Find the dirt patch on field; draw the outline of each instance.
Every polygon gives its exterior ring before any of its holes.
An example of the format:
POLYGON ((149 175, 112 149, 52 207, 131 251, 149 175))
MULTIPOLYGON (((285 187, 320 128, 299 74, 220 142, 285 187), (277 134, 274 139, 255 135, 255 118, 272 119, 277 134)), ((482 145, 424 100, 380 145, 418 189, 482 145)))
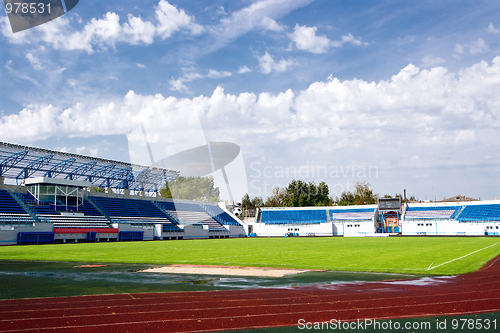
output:
POLYGON ((206 275, 217 275, 240 276, 271 277, 281 277, 300 273, 309 271, 307 270, 290 269, 280 268, 247 267, 231 266, 221 266, 199 265, 188 265, 177 264, 173 265, 142 270, 139 272, 158 273, 185 274, 206 275))

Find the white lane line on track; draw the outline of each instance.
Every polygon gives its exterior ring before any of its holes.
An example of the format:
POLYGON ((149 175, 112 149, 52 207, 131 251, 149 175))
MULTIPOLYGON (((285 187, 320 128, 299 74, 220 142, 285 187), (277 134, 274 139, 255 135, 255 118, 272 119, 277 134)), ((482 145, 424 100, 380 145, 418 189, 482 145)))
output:
MULTIPOLYGON (((79 315, 56 317, 32 318, 23 318, 19 319, 1 320, 8 322, 36 321, 41 319, 46 320, 62 319, 67 320, 73 318, 110 316, 125 315, 132 316, 137 315, 158 314, 170 312, 194 311, 197 310, 201 311, 212 310, 246 309, 257 308, 261 309, 264 306, 254 305, 256 306, 225 307, 206 309, 186 309, 180 310, 135 312, 127 313, 108 313, 88 315, 79 315)), ((392 305, 384 307, 357 307, 341 309, 332 309, 327 311, 339 312, 356 310, 364 310, 405 307, 414 307, 434 305, 450 304, 474 302, 489 300, 496 300, 497 296, 492 296, 492 297, 469 300, 457 300, 429 303, 392 305)), ((209 320, 214 319, 211 317, 193 319, 189 318, 177 318, 160 320, 146 321, 147 323, 152 322, 172 322, 196 320, 209 320)), ((337 304, 339 302, 317 302, 309 303, 293 304, 286 304, 292 306, 305 306, 322 305, 330 303, 334 303, 337 304)), ((367 299, 360 300, 361 302, 372 301, 370 302, 392 299, 407 299, 407 297, 393 297, 391 298, 367 299)), ((269 314, 259 314, 249 315, 253 317, 275 315, 281 315, 281 313, 273 313, 269 314)), ((117 323, 103 324, 101 325, 124 325, 129 323, 127 322, 115 322, 117 323)), ((282 307, 284 304, 265 305, 267 308, 277 307, 282 307)), ((249 316, 233 316, 235 315, 226 318, 243 318, 249 316)), ((316 314, 319 310, 308 311, 316 314)), ((449 293, 444 295, 454 295, 459 293, 449 293)), ((288 312, 288 314, 302 313, 300 312, 288 312)), ((0 328, 0 332, 9 332, 7 331, 2 331, 0 328)), ((433 295, 437 297, 441 295, 433 295)), ((81 326, 86 328, 86 325, 81 326)))
MULTIPOLYGON (((339 300, 339 296, 351 295, 350 293, 330 295, 321 295, 322 299, 321 302, 309 303, 283 303, 284 300, 302 299, 302 296, 284 298, 280 297, 252 299, 238 299, 224 300, 227 302, 263 301, 273 301, 277 300, 282 301, 278 304, 263 304, 236 306, 220 306, 212 308, 202 307, 204 308, 175 309, 156 311, 154 312, 175 312, 217 309, 219 310, 254 307, 271 307, 287 305, 314 304, 318 303, 325 304, 333 304, 354 302, 375 301, 387 300, 406 299, 408 296, 396 296, 369 298, 339 300), (325 298, 333 298, 335 299, 331 301, 325 300, 325 298)), ((146 304, 125 304, 127 305, 102 306, 80 307, 75 307, 69 308, 69 310, 76 311, 86 310, 107 309, 113 308, 116 312, 116 308, 132 308, 134 307, 143 308, 146 304)), ((442 296, 458 295, 496 292, 500 290, 499 288, 486 290, 483 289, 462 291, 460 292, 433 294, 433 297, 442 296)), ((6 319, 0 319, 0 322, 31 320, 54 318, 90 317, 95 314, 87 315, 80 314, 76 315, 71 315, 56 317, 30 318, 6 319)), ((21 312, 59 311, 65 309, 57 308, 45 309, 21 310, 17 309, 9 311, 0 311, 0 314, 17 313, 21 312)), ((147 304, 147 306, 177 305, 184 304, 192 304, 192 301, 172 304, 166 303, 157 303, 147 304)), ((148 312, 121 312, 117 315, 125 314, 146 313, 148 312)), ((428 295, 418 295, 412 297, 417 298, 428 297, 428 295)), ((198 305, 205 302, 214 303, 214 301, 197 302, 198 305)))
POLYGON ((486 247, 472 252, 463 256, 438 265, 437 266, 431 267, 433 264, 433 263, 428 267, 427 271, 428 271, 441 266, 466 257, 473 254, 491 247, 496 245, 499 244, 500 244, 500 242, 498 242, 496 243, 486 247))
MULTIPOLYGON (((327 296, 323 295, 321 302, 293 303, 265 304, 261 304, 237 306, 228 306, 209 308, 205 307, 201 308, 176 309, 153 311, 155 313, 179 312, 186 311, 223 310, 240 308, 267 307, 272 307, 288 305, 323 304, 333 304, 355 302, 375 301, 403 299, 407 299, 408 296, 397 296, 370 298, 339 300, 339 295, 331 295, 327 296), (335 297, 333 301, 328 301, 323 298, 335 297)), ((87 317, 100 316, 95 314, 85 315, 81 314, 55 317, 31 318, 5 319, 0 319, 0 322, 33 320, 44 319, 53 319, 62 318, 66 319, 76 317, 87 317)), ((144 307, 144 303, 135 305, 130 304, 128 305, 116 305, 112 307, 106 306, 78 307, 69 309, 75 311, 88 310, 120 308, 144 307)), ((487 290, 482 289, 478 290, 471 290, 458 292, 448 293, 433 294, 433 297, 441 296, 442 297, 453 295, 473 294, 482 293, 490 293, 500 291, 500 289, 491 289, 487 290)), ((224 300, 229 302, 259 301, 290 300, 304 297, 273 298, 245 299, 240 299, 224 300)), ((0 312, 0 314, 24 312, 57 311, 65 309, 56 308, 52 309, 19 310, 5 311, 0 312)), ((116 315, 134 314, 153 313, 150 311, 142 312, 141 310, 136 312, 121 312, 116 315)), ((147 304, 151 306, 172 305, 165 303, 147 304)), ((418 295, 412 297, 417 298, 427 297, 430 295, 418 295)), ((185 302, 181 303, 176 303, 173 305, 185 304, 192 304, 192 302, 185 302)), ((341 295, 351 295, 349 292, 341 295)), ((110 315, 108 312, 101 315, 110 315)), ((206 301, 212 303, 214 301, 206 301)))
MULTIPOLYGON (((400 316, 388 317, 380 317, 370 318, 377 321, 391 319, 395 320, 400 319, 407 319, 427 317, 435 317, 435 314, 430 313, 428 314, 424 314, 417 317, 400 316)), ((443 314, 439 314, 443 316, 466 315, 477 314, 483 313, 487 313, 490 311, 485 312, 481 310, 477 311, 455 312, 441 313, 443 314)), ((259 329, 269 328, 290 327, 294 327, 296 326, 282 325, 278 326, 260 326, 238 327, 234 329, 242 330, 259 329)), ((210 332, 223 331, 227 331, 227 327, 222 329, 201 330, 189 331, 178 331, 172 333, 199 333, 210 332)), ((344 320, 341 322, 356 322, 356 320, 344 320)))
MULTIPOLYGON (((310 310, 308 311, 288 312, 284 313, 272 314, 267 313, 254 315, 250 314, 238 316, 216 317, 210 317, 190 319, 175 319, 153 320, 126 322, 112 323, 104 323, 89 325, 79 325, 55 327, 33 328, 9 330, 1 330, 0 332, 11 332, 34 331, 64 329, 73 329, 89 327, 117 326, 120 325, 133 325, 170 322, 214 320, 220 321, 222 319, 248 318, 290 315, 301 315, 309 313, 317 313, 317 310, 310 310)), ((458 301, 441 302, 421 304, 415 305, 416 304, 390 306, 380 307, 381 306, 374 307, 349 309, 329 310, 323 311, 323 313, 332 312, 338 313, 339 312, 367 310, 377 310, 393 308, 412 307, 417 307, 448 304, 454 304, 464 302, 476 302, 490 300, 493 298, 482 299, 458 301)), ((479 310, 482 312, 498 312, 500 309, 496 308, 492 309, 479 310)), ((419 314, 418 317, 424 316, 419 314)))

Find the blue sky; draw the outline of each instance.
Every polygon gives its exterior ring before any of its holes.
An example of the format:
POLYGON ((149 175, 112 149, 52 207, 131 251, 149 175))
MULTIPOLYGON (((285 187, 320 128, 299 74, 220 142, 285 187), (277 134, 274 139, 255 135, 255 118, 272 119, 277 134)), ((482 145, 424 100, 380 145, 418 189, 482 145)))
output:
POLYGON ((134 162, 131 138, 136 127, 146 123, 160 155, 176 153, 207 141, 228 141, 241 145, 243 160, 229 177, 246 180, 233 191, 236 197, 245 192, 266 198, 274 185, 284 186, 294 178, 328 183, 333 196, 352 189, 355 181, 367 181, 379 195, 401 193, 405 187, 409 194, 421 199, 440 199, 458 194, 491 199, 500 197, 498 138, 500 126, 500 3, 496 1, 339 1, 316 0, 262 1, 196 1, 134 0, 104 1, 82 0, 71 12, 47 24, 16 34, 11 33, 5 12, 1 13, 0 58, 0 140, 134 162))

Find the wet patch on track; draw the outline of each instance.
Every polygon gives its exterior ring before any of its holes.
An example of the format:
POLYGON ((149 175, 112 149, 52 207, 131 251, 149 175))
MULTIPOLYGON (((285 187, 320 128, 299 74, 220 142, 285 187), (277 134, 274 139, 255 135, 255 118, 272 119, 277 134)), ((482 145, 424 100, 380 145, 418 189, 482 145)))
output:
POLYGON ((371 281, 402 280, 420 278, 423 276, 397 274, 321 271, 312 271, 294 275, 276 278, 206 275, 151 273, 137 272, 145 269, 159 266, 160 265, 101 263, 97 264, 66 262, 14 261, 0 261, 0 299, 9 299, 39 297, 52 297, 86 295, 128 293, 191 291, 223 290, 232 289, 285 288, 290 288, 315 285, 335 286, 334 285, 371 281))

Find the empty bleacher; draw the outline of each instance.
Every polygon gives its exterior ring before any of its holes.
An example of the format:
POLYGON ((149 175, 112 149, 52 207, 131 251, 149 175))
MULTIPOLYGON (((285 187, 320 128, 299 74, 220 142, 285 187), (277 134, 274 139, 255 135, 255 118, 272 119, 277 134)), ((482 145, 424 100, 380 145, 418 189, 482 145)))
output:
POLYGON ((268 210, 263 208, 260 219, 260 222, 267 224, 316 224, 328 222, 327 217, 327 211, 324 209, 299 209, 295 210, 272 209, 268 210))
POLYGON ((151 225, 156 223, 167 224, 175 224, 175 221, 173 221, 150 200, 142 200, 104 197, 92 196, 90 198, 113 222, 122 223, 131 223, 134 225, 144 224, 142 225, 151 225))
POLYGON ((481 205, 467 205, 461 212, 457 218, 460 222, 477 221, 500 221, 500 204, 485 204, 481 205))
POLYGON ((107 228, 111 228, 110 222, 103 216, 86 200, 83 201, 83 204, 78 207, 79 214, 69 215, 63 214, 59 211, 54 210, 54 207, 50 205, 42 203, 38 204, 33 196, 28 193, 17 193, 18 197, 22 199, 27 206, 34 211, 41 221, 52 222, 55 228, 98 228, 102 229, 107 228))
POLYGON ((241 224, 238 222, 230 215, 221 208, 219 206, 211 205, 204 205, 203 208, 211 215, 222 224, 225 225, 233 225, 238 226, 241 224))
POLYGON ((176 202, 164 201, 157 201, 156 204, 163 210, 167 213, 172 215, 178 221, 183 224, 199 224, 208 225, 210 231, 226 231, 227 229, 223 227, 220 223, 206 212, 200 205, 193 203, 176 202))
POLYGON ((374 215, 375 208, 357 208, 353 209, 347 208, 336 208, 329 211, 331 220, 358 220, 356 221, 363 220, 371 220, 374 215))
POLYGON ((105 217, 101 216, 95 216, 77 215, 73 216, 63 215, 55 215, 45 216, 49 218, 50 222, 54 224, 54 228, 111 228, 111 224, 109 222, 105 217))
POLYGON ((457 212, 461 209, 461 206, 441 206, 425 207, 419 206, 421 207, 415 207, 409 206, 406 210, 405 219, 414 219, 412 220, 421 219, 452 219, 457 212))
POLYGON ((43 215, 47 216, 54 215, 59 215, 60 213, 55 211, 55 209, 51 207, 47 203, 46 205, 37 203, 36 200, 31 194, 27 193, 17 193, 18 197, 20 197, 26 205, 32 209, 36 214, 41 216, 43 215))
POLYGON ((8 191, 2 189, 0 192, 0 224, 3 225, 10 224, 8 225, 18 224, 16 225, 25 224, 30 224, 34 222, 30 216, 25 210, 11 195, 8 191))

